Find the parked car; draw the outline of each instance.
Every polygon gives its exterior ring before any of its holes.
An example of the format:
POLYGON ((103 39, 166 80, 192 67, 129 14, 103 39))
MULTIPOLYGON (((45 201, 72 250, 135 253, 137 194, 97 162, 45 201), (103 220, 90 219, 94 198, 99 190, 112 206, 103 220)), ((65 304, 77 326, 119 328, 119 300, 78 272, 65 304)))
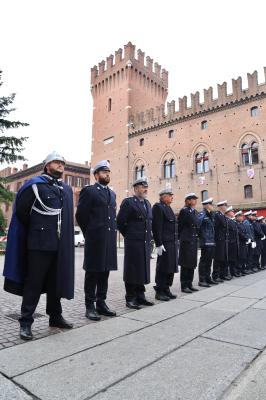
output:
POLYGON ((85 240, 83 234, 79 231, 75 231, 74 234, 74 239, 75 247, 79 247, 84 246, 85 240))

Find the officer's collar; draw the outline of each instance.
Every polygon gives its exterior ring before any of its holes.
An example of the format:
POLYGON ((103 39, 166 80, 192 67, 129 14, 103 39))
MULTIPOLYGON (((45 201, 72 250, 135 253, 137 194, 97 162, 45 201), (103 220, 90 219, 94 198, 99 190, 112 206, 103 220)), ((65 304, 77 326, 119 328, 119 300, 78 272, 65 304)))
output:
POLYGON ((60 178, 58 179, 48 174, 43 174, 41 175, 48 179, 50 183, 61 188, 63 188, 62 185, 63 180, 60 178))

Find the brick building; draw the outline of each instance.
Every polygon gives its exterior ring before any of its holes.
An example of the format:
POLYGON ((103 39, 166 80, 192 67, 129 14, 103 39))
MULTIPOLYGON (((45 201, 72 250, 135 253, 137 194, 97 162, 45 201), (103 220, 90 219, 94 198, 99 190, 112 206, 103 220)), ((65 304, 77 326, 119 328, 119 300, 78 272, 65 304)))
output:
MULTIPOLYGON (((73 191, 74 210, 76 210, 79 194, 82 188, 90 183, 90 167, 88 161, 84 164, 80 164, 66 161, 65 172, 64 170, 63 178, 64 182, 72 187, 73 191)), ((27 164, 24 164, 22 171, 15 168, 8 167, 0 171, 0 176, 6 178, 7 182, 6 186, 10 189, 9 190, 16 193, 25 182, 34 176, 40 175, 43 171, 43 163, 40 163, 29 168, 27 164)), ((8 204, 2 204, 1 206, 8 225, 10 221, 12 213, 12 205, 8 204)))
POLYGON ((150 185, 149 198, 152 203, 157 201, 159 189, 171 186, 175 194, 174 208, 179 209, 183 204, 184 195, 192 190, 197 193, 201 199, 211 196, 216 200, 225 198, 237 208, 248 208, 261 209, 260 214, 266 214, 266 172, 265 168, 266 156, 265 146, 266 134, 266 83, 258 84, 257 72, 248 75, 248 88, 243 89, 241 77, 232 80, 232 93, 228 93, 226 82, 218 85, 218 97, 213 99, 213 87, 204 90, 204 101, 200 102, 199 92, 191 94, 191 105, 188 106, 187 97, 179 98, 179 106, 177 111, 174 100, 166 104, 168 84, 168 72, 148 57, 144 63, 144 54, 141 50, 135 51, 135 46, 129 43, 115 53, 115 61, 112 55, 91 69, 91 90, 93 101, 92 166, 100 159, 109 159, 112 167, 112 185, 118 196, 118 203, 131 192, 131 185, 135 178, 144 175, 148 177, 150 185))

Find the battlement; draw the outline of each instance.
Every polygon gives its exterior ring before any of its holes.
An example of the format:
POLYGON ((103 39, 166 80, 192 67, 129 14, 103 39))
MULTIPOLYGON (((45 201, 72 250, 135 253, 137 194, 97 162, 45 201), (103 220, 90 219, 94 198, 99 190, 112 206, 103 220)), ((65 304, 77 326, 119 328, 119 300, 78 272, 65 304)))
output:
POLYGON ((109 83, 115 80, 118 73, 119 78, 124 77, 129 70, 133 70, 145 78, 159 85, 166 91, 168 87, 168 73, 165 69, 161 69, 161 65, 156 62, 154 63, 152 58, 147 55, 145 63, 145 53, 138 49, 136 54, 135 46, 129 41, 124 47, 123 51, 120 47, 115 53, 115 55, 111 55, 100 62, 91 69, 91 87, 92 89, 97 85, 103 82, 109 83))
POLYGON ((215 110, 223 107, 232 105, 239 102, 248 100, 258 95, 266 93, 266 67, 264 67, 264 82, 259 84, 258 81, 258 74, 255 70, 252 74, 247 73, 248 88, 244 89, 242 87, 242 78, 232 79, 232 93, 228 93, 226 81, 217 85, 218 96, 215 100, 213 97, 213 86, 203 90, 204 100, 201 104, 200 101, 200 94, 198 91, 195 93, 191 93, 191 106, 188 108, 187 100, 187 96, 178 99, 179 106, 177 111, 176 108, 176 103, 174 100, 167 103, 167 110, 165 114, 165 108, 163 104, 159 107, 150 109, 129 117, 130 134, 144 129, 146 130, 159 124, 166 123, 195 115, 199 115, 204 112, 215 110))

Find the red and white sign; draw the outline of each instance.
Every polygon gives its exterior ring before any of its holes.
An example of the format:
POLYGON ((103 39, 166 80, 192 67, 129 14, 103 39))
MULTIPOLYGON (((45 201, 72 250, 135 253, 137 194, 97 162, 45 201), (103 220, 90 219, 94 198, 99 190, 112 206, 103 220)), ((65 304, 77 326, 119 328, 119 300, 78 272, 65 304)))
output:
POLYGON ((203 185, 205 182, 205 176, 201 176, 197 179, 199 179, 199 184, 203 185))
POLYGON ((248 178, 253 179, 255 174, 254 170, 255 169, 251 168, 247 170, 247 174, 248 178))

